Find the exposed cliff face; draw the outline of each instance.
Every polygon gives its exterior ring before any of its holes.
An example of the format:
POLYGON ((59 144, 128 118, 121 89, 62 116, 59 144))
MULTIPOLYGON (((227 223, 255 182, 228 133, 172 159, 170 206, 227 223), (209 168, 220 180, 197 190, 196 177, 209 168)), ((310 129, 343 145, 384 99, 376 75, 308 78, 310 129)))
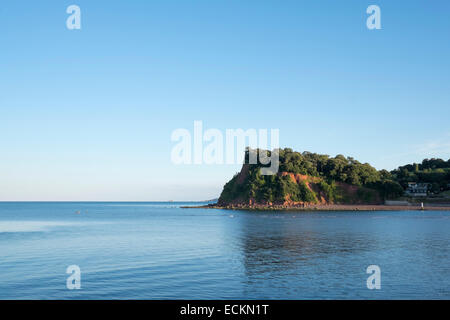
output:
POLYGON ((272 176, 260 176, 258 165, 252 165, 244 164, 240 172, 236 175, 226 184, 218 201, 218 206, 229 207, 293 207, 305 207, 313 205, 344 204, 378 204, 383 203, 378 191, 361 186, 351 185, 343 182, 331 181, 326 181, 321 177, 293 173, 284 171, 272 176))
MULTIPOLYGON (((326 193, 322 191, 319 185, 322 179, 318 177, 314 177, 306 175, 290 173, 288 172, 280 172, 281 177, 289 177, 292 182, 298 185, 303 184, 308 188, 308 190, 314 194, 317 201, 309 201, 315 203, 326 204, 332 201, 326 193)), ((287 194, 285 197, 284 205, 308 204, 307 201, 291 201, 291 195, 287 194)))

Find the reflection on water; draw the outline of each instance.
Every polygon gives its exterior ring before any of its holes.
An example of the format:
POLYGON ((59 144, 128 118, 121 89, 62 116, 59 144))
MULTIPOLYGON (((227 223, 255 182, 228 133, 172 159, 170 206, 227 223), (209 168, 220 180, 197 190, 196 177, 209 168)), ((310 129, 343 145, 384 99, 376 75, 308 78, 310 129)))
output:
POLYGON ((178 203, 0 203, 0 275, 0 298, 55 299, 268 299, 321 299, 325 298, 352 299, 450 299, 450 215, 446 212, 331 212, 327 213, 261 212, 191 209, 181 209, 178 203), (82 271, 82 290, 72 291, 65 289, 66 267, 73 264, 79 265, 82 271), (380 265, 382 275, 381 290, 369 290, 366 286, 366 267, 373 264, 380 265))
POLYGON ((329 255, 344 254, 356 254, 361 251, 369 250, 374 244, 366 233, 344 233, 334 232, 333 238, 329 240, 329 236, 315 230, 311 225, 311 221, 297 220, 290 219, 289 217, 268 220, 249 216, 244 216, 242 222, 244 233, 242 246, 245 256, 245 263, 247 272, 252 272, 252 266, 264 267, 268 269, 275 268, 280 268, 284 270, 291 267, 294 268, 299 263, 303 263, 329 255))
POLYGON ((385 213, 381 212, 359 213, 309 213, 299 214, 279 213, 271 215, 240 213, 242 248, 246 279, 246 296, 269 298, 422 298, 423 295, 435 298, 449 298, 450 270, 448 266, 449 258, 450 238, 446 230, 450 225, 449 217, 443 212, 429 214, 425 216, 412 212, 385 213), (370 291, 365 286, 367 276, 365 270, 371 264, 380 265, 383 275, 382 291, 370 291))

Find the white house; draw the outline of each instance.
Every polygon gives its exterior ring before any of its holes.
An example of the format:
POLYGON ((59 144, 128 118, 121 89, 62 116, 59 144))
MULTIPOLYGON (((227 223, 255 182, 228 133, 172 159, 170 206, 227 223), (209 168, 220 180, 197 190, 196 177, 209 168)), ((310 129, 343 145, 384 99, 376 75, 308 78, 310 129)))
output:
POLYGON ((409 181, 407 191, 406 189, 405 194, 411 196, 416 197, 427 196, 430 183, 422 183, 410 182, 409 181))

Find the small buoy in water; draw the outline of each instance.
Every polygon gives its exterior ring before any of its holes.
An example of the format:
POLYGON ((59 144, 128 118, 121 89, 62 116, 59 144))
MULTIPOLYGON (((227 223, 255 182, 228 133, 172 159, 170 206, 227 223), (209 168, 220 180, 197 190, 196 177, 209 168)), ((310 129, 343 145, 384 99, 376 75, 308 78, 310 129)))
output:
POLYGON ((80 214, 80 211, 79 210, 74 213, 76 214, 80 214))
POLYGON ((234 215, 231 215, 228 217, 233 218, 234 218, 234 215))

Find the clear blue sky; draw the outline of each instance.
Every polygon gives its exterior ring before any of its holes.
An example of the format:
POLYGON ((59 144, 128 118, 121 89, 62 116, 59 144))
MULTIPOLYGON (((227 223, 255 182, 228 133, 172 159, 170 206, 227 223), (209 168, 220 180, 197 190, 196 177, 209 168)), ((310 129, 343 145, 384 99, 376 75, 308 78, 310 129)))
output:
POLYGON ((194 120, 202 120, 206 128, 279 128, 281 146, 333 155, 340 153, 370 163, 379 169, 392 169, 400 165, 433 157, 450 158, 450 1, 298 1, 213 0, 109 1, 18 1, 3 2, 0 6, 0 200, 195 200, 217 197, 224 183, 240 168, 236 165, 176 166, 170 162, 171 132, 178 128, 192 129, 194 120), (366 9, 371 3, 381 6, 382 30, 367 30, 366 25, 366 9), (82 30, 69 31, 66 27, 66 8, 72 4, 80 5, 82 30))

